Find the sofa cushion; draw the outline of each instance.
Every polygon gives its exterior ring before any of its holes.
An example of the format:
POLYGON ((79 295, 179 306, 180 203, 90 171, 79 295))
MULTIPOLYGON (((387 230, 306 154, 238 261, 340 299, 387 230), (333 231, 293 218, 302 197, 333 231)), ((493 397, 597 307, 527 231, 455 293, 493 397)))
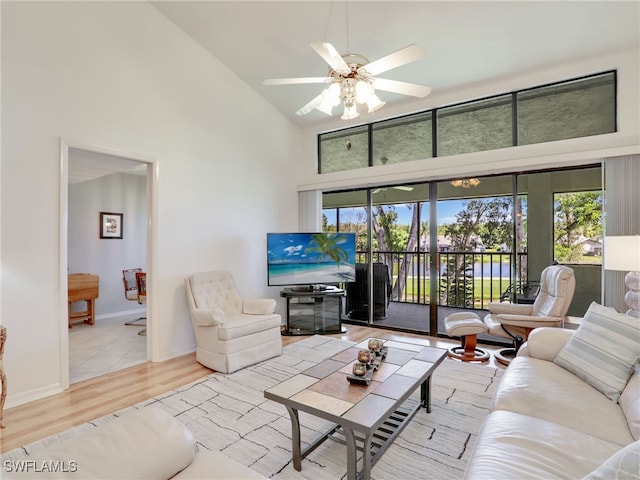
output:
POLYGON ((264 315, 236 314, 227 316, 224 325, 219 326, 218 333, 219 340, 226 341, 244 337, 256 333, 272 329, 280 329, 281 319, 280 315, 276 314, 264 315))
POLYGON ((592 302, 575 334, 560 351, 553 361, 576 375, 603 393, 613 401, 617 401, 640 357, 640 323, 637 318, 622 314, 611 308, 592 302))
POLYGON ((465 474, 465 480, 482 480, 571 479, 580 478, 595 469, 605 460, 621 448, 620 446, 564 426, 529 416, 507 411, 494 411, 488 415, 480 431, 465 474))
POLYGON ((527 340, 518 351, 517 356, 527 356, 552 362, 555 358, 561 349, 574 334, 575 330, 561 328, 543 327, 539 327, 530 332, 527 340))
POLYGON ((190 465, 182 471, 173 477, 173 480, 237 480, 264 479, 268 478, 259 474, 250 468, 228 457, 222 453, 215 451, 200 450, 190 465))
POLYGON ((583 478, 583 480, 636 480, 640 479, 640 441, 637 441, 624 448, 614 454, 595 470, 583 478))
POLYGON ((3 480, 13 478, 56 479, 168 479, 191 463, 196 453, 196 443, 190 431, 180 422, 167 412, 157 407, 146 407, 102 424, 91 430, 85 431, 36 452, 26 459, 40 466, 54 462, 59 462, 70 467, 65 472, 46 472, 30 471, 9 473, 4 471, 2 475, 3 480), (70 466, 70 461, 74 461, 76 466, 70 466))
POLYGON ((637 365, 633 374, 622 393, 619 399, 619 403, 627 420, 628 426, 631 433, 635 440, 640 440, 640 365, 637 365))
POLYGON ((259 298, 261 299, 254 299, 244 300, 242 309, 242 313, 247 314, 260 315, 269 314, 273 314, 275 310, 276 305, 276 301, 273 299, 259 298))
POLYGON ((229 272, 221 271, 195 273, 188 278, 194 300, 195 306, 200 309, 220 309, 228 314, 233 313, 240 313, 242 310, 242 299, 229 272))
POLYGON ((492 400, 492 410, 506 410, 557 423, 578 431, 624 446, 634 441, 622 409, 617 403, 612 402, 604 395, 568 371, 552 362, 528 357, 517 357, 510 364, 504 374, 492 400))

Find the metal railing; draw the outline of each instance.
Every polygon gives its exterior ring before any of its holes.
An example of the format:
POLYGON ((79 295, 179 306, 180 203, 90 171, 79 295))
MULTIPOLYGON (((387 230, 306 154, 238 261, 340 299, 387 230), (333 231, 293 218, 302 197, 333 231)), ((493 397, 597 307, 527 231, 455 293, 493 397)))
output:
MULTIPOLYGON (((437 290, 438 294, 437 305, 442 306, 485 309, 488 303, 503 300, 507 291, 518 292, 514 286, 526 283, 526 273, 527 253, 517 253, 516 272, 515 278, 511 266, 513 253, 507 252, 465 252, 447 251, 436 254, 437 290)), ((431 297, 430 293, 431 283, 429 252, 381 251, 374 251, 372 254, 373 262, 385 263, 389 268, 392 290, 391 301, 426 305, 430 303, 431 297)), ((357 263, 367 263, 367 252, 357 252, 357 263)))

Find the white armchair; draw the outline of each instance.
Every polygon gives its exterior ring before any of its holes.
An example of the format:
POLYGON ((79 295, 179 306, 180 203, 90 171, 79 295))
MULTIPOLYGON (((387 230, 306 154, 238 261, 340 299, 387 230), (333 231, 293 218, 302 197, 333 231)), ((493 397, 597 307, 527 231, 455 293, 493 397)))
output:
POLYGON ((575 279, 573 270, 567 266, 557 265, 552 265, 543 270, 540 281, 540 291, 533 304, 517 304, 492 302, 487 306, 490 312, 484 319, 490 335, 508 338, 513 341, 514 347, 497 351, 495 355, 498 362, 508 365, 532 330, 538 327, 561 327, 573 298, 575 287, 575 279))
POLYGON ((196 357, 198 362, 219 372, 228 373, 282 354, 281 327, 281 316, 273 312, 277 303, 272 299, 257 299, 245 300, 241 297, 229 272, 219 271, 197 273, 185 279, 187 297, 197 344, 196 357))

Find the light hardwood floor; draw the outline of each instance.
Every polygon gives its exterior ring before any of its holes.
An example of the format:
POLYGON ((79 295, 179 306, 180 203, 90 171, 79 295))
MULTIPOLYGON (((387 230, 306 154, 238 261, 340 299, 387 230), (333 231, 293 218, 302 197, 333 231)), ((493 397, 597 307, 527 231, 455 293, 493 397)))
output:
MULTIPOLYGON (((4 423, 6 427, 0 431, 0 449, 2 453, 38 440, 135 404, 208 375, 213 371, 196 362, 194 354, 188 354, 168 361, 157 363, 148 362, 105 375, 74 384, 65 392, 9 409, 4 412, 4 423)), ((414 334, 402 333, 359 326, 347 325, 345 334, 330 335, 335 338, 358 342, 370 337, 398 340, 413 338, 412 342, 443 348, 448 348, 457 342, 414 334)), ((305 336, 283 336, 283 346, 303 340, 305 336)), ((493 358, 484 364, 505 368, 495 362, 493 358)), ((493 348, 482 345, 481 348, 491 351, 493 348)))

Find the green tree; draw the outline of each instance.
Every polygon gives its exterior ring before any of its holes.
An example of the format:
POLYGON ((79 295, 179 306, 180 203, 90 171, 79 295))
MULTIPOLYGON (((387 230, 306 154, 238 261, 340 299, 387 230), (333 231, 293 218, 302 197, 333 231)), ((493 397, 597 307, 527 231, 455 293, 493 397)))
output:
POLYGON ((512 237, 511 233, 510 210, 511 203, 507 197, 494 197, 473 199, 464 202, 464 209, 456 214, 456 222, 445 226, 444 231, 451 243, 451 249, 462 254, 448 255, 440 286, 441 304, 464 307, 470 307, 474 305, 473 290, 473 270, 474 256, 463 252, 474 252, 478 244, 477 238, 486 246, 492 246, 504 243, 510 246, 512 237))
POLYGON ((555 242, 570 248, 578 239, 580 235, 587 237, 594 237, 601 234, 602 200, 602 196, 600 192, 577 192, 573 193, 563 193, 555 195, 555 242))
POLYGON ((366 211, 364 207, 355 209, 349 208, 339 210, 340 216, 340 231, 356 233, 356 250, 361 252, 368 250, 367 243, 367 234, 366 211))
POLYGON ((315 252, 320 253, 318 264, 325 257, 331 258, 336 263, 339 269, 341 263, 348 261, 348 254, 339 244, 346 240, 345 235, 339 234, 313 234, 311 238, 314 245, 306 248, 304 252, 315 252))
POLYGON ((325 232, 335 232, 337 229, 335 225, 329 225, 327 216, 323 212, 322 217, 322 231, 325 232))
POLYGON ((406 278, 412 264, 414 256, 411 252, 416 252, 418 243, 418 233, 420 226, 418 204, 409 204, 406 206, 412 210, 412 220, 409 228, 397 224, 398 213, 395 206, 388 206, 376 205, 372 220, 372 228, 379 251, 388 252, 407 252, 407 254, 397 256, 397 275, 394 273, 393 254, 382 254, 380 260, 387 265, 392 277, 397 276, 392 288, 392 298, 397 299, 402 298, 406 284, 406 278))
POLYGON ((602 195, 600 191, 594 192, 576 192, 555 194, 554 254, 557 261, 571 263, 580 263, 583 256, 583 249, 578 243, 581 236, 588 238, 600 238, 602 233, 602 195))
POLYGON ((474 238, 479 238, 485 246, 499 245, 503 243, 510 245, 512 237, 511 230, 511 218, 510 214, 511 202, 507 197, 497 197, 493 198, 484 198, 472 199, 464 202, 464 209, 457 213, 455 223, 444 226, 443 230, 450 240, 452 249, 456 251, 474 251, 478 242, 474 238))

